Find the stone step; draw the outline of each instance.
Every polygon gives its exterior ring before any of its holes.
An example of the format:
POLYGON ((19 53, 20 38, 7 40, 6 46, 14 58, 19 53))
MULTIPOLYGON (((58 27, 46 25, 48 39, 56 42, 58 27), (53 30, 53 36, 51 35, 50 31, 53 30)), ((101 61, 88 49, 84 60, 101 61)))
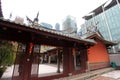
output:
POLYGON ((89 71, 85 73, 74 75, 62 78, 56 79, 53 80, 90 80, 95 77, 100 75, 114 70, 114 68, 108 67, 110 68, 105 68, 97 70, 91 71, 89 71))

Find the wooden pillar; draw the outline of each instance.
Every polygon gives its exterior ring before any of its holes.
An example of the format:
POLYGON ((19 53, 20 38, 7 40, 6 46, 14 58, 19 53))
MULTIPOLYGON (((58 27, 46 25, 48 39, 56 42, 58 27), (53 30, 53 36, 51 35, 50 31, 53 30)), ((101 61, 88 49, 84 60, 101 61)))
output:
POLYGON ((90 71, 90 67, 88 57, 88 50, 87 49, 85 50, 84 51, 86 58, 86 72, 89 72, 90 71))
POLYGON ((88 58, 87 49, 83 49, 85 50, 82 50, 83 55, 81 56, 83 57, 82 62, 83 67, 84 71, 87 71, 88 67, 89 67, 88 62, 88 58))
POLYGON ((49 53, 48 59, 48 63, 51 64, 51 55, 49 53))
POLYGON ((72 52, 72 48, 70 48, 64 47, 63 50, 63 73, 70 76, 71 74, 72 76, 72 72, 74 71, 74 62, 72 52))
POLYGON ((40 55, 40 45, 35 45, 34 48, 34 50, 31 55, 31 69, 30 80, 38 80, 38 77, 39 67, 40 55), (36 51, 36 48, 39 49, 39 51, 36 51))
POLYGON ((57 68, 57 73, 60 73, 60 67, 61 55, 60 50, 57 50, 57 64, 58 70, 57 68))
POLYGON ((74 60, 73 58, 73 60, 74 62, 73 61, 74 67, 74 71, 76 68, 76 52, 75 48, 72 48, 72 52, 74 60))
MULTIPOLYGON (((14 71, 13 75, 12 80, 30 80, 31 70, 31 63, 32 65, 31 60, 31 55, 29 49, 30 51, 30 43, 26 43, 26 49, 24 53, 24 51, 21 53, 17 55, 14 69, 17 71, 14 71), (16 75, 17 75, 17 76, 16 77, 16 75)), ((31 47, 31 51, 32 49, 34 47, 31 47)))
POLYGON ((31 55, 33 46, 31 46, 31 43, 27 43, 29 44, 26 44, 26 52, 24 57, 24 61, 23 66, 24 64, 23 71, 24 71, 23 74, 23 80, 30 80, 31 72, 31 66, 32 64, 31 59, 31 55))

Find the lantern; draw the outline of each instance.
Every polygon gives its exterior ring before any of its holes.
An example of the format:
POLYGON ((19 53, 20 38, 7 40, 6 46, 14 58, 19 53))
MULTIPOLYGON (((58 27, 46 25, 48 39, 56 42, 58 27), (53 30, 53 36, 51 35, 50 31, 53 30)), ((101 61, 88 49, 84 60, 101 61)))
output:
POLYGON ((31 55, 33 48, 33 43, 30 43, 29 46, 30 46, 29 48, 29 52, 31 55))

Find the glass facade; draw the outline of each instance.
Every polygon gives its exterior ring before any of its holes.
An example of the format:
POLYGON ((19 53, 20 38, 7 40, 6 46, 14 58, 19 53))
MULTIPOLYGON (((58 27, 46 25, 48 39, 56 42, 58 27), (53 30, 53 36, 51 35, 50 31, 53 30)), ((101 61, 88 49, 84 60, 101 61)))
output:
MULTIPOLYGON (((118 5, 116 5, 112 7, 99 14, 92 17, 91 19, 87 20, 86 20, 84 25, 86 25, 86 27, 90 27, 91 24, 94 23, 98 22, 97 28, 103 36, 105 38, 103 39, 110 40, 111 40, 110 38, 110 34, 109 34, 107 26, 108 28, 109 26, 109 30, 111 34, 112 39, 112 41, 120 41, 120 9, 118 5)), ((118 45, 115 47, 116 49, 120 48, 120 45, 118 45)))

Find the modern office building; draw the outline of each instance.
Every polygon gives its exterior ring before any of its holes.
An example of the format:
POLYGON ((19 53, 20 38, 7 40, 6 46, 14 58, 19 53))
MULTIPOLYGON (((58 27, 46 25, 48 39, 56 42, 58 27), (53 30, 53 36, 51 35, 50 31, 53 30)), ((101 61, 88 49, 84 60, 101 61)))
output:
MULTIPOLYGON (((85 31, 87 31, 89 29, 93 28, 94 26, 94 29, 97 25, 97 28, 106 40, 115 41, 120 42, 120 5, 119 4, 120 0, 108 0, 108 1, 104 3, 100 6, 94 10, 89 13, 87 13, 89 14, 83 17, 85 19, 85 23, 83 24, 81 28, 83 32, 81 33, 85 34, 85 31), (85 30, 83 29, 88 29, 86 30, 85 30)), ((120 43, 116 46, 115 45, 115 50, 118 51, 119 51, 120 47, 120 43)))

